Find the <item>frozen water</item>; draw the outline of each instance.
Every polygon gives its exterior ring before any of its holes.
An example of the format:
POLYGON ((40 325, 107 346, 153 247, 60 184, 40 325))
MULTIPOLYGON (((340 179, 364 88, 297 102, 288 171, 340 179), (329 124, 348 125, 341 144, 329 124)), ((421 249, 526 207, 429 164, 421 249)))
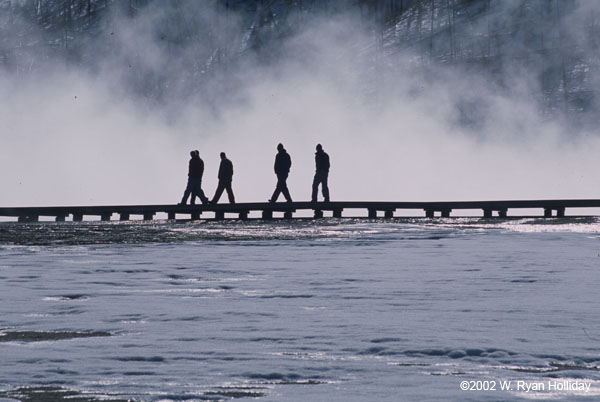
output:
POLYGON ((600 397, 600 319, 597 308, 600 225, 596 218, 483 220, 481 218, 452 219, 340 220, 278 222, 156 223, 0 224, 0 398, 14 398, 15 389, 49 387, 110 399, 163 400, 227 400, 252 396, 263 401, 519 400, 523 399, 594 400, 600 397), (589 384, 589 390, 517 390, 517 382, 548 384, 553 381, 589 384), (460 381, 496 381, 496 391, 461 391, 460 381), (501 381, 511 381, 512 390, 499 390, 501 381))

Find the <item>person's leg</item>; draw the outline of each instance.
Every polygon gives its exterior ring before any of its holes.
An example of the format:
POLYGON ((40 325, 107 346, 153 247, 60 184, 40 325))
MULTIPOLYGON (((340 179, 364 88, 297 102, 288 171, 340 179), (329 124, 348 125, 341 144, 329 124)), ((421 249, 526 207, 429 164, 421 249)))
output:
POLYGON ((198 188, 199 188, 198 184, 198 180, 195 178, 190 178, 190 182, 192 183, 191 190, 191 196, 190 205, 195 205, 196 196, 198 195, 198 188))
POLYGON ((204 192, 201 187, 201 183, 199 186, 199 190, 198 194, 197 194, 203 204, 207 204, 209 203, 209 199, 206 196, 204 192))
POLYGON ((313 202, 317 202, 318 189, 319 181, 319 177, 318 173, 316 173, 313 180, 312 191, 311 201, 313 202))
POLYGON ((288 173, 285 173, 278 175, 278 180, 277 187, 279 191, 279 192, 283 193, 284 197, 285 197, 286 201, 291 202, 291 198, 287 184, 288 173))
POLYGON ((225 184, 221 181, 219 181, 218 184, 218 186, 212 200, 211 199, 211 203, 217 203, 219 200, 225 188, 225 184))
POLYGON ((280 187, 280 182, 279 178, 274 191, 274 192, 269 201, 272 202, 276 202, 281 192, 280 187))
POLYGON ((282 191, 283 194, 287 202, 292 202, 292 200, 291 196, 289 192, 289 190, 286 183, 285 184, 284 182, 285 186, 282 191))
POLYGON ((287 202, 292 202, 292 201, 287 184, 287 180, 288 174, 284 174, 286 175, 281 175, 281 177, 279 177, 278 186, 280 190, 283 194, 287 202))
POLYGON ((235 199, 234 194, 232 188, 232 182, 230 181, 226 184, 225 188, 227 192, 229 200, 229 201, 231 204, 235 204, 235 199))
POLYGON ((188 180, 182 199, 180 203, 181 204, 185 205, 192 190, 191 181, 189 177, 188 180))
POLYGON ((325 202, 329 202, 330 199, 328 185, 328 173, 324 173, 322 179, 322 191, 324 199, 325 202))
MULTIPOLYGON (((278 174, 277 176, 278 180, 277 182, 275 191, 271 199, 271 202, 275 202, 281 193, 283 192, 286 199, 289 197, 285 196, 287 189, 286 180, 288 175, 286 174, 278 174)), ((288 194, 289 196, 289 191, 288 194)))

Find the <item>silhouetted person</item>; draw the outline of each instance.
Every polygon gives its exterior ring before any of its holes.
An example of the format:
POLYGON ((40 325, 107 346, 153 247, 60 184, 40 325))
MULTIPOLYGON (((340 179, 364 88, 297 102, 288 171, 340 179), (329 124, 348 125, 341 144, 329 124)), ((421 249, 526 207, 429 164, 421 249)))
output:
POLYGON ((291 166, 291 157, 287 152, 281 142, 277 147, 278 153, 276 156, 274 166, 274 170, 278 180, 276 186, 276 188, 269 202, 273 203, 276 202, 280 194, 283 193, 284 197, 288 202, 292 202, 292 201, 287 185, 286 181, 288 177, 291 166))
POLYGON ((329 191, 327 182, 330 165, 329 157, 328 154, 323 151, 321 143, 316 146, 315 160, 316 166, 316 171, 313 182, 312 191, 312 196, 311 198, 312 202, 317 202, 318 187, 320 183, 322 186, 322 192, 325 202, 329 202, 329 191))
POLYGON ((233 165, 231 161, 227 158, 225 153, 221 151, 220 155, 221 161, 218 174, 218 186, 214 196, 210 203, 217 203, 221 196, 224 190, 226 190, 228 195, 229 201, 231 204, 235 204, 235 200, 231 185, 232 183, 233 169, 233 165))
POLYGON ((209 202, 201 187, 204 168, 204 161, 200 158, 198 149, 190 152, 191 158, 189 162, 187 187, 184 192, 180 205, 185 205, 190 194, 191 194, 191 199, 190 204, 194 206, 196 196, 198 196, 204 205, 209 202))

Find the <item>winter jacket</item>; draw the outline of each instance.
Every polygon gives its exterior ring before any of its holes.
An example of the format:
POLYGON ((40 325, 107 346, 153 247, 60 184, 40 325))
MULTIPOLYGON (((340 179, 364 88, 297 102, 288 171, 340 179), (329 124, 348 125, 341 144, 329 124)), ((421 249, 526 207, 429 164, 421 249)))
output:
POLYGON ((284 148, 283 150, 278 152, 275 159, 274 170, 276 174, 290 173, 289 172, 292 163, 290 156, 284 148))
POLYGON ((199 157, 192 157, 189 162, 189 166, 188 175, 190 177, 202 178, 204 170, 204 164, 203 160, 199 157))
POLYGON ((225 158, 226 159, 222 159, 220 165, 218 174, 218 178, 219 180, 230 181, 232 180, 233 172, 233 165, 231 161, 229 159, 225 158))
POLYGON ((323 151, 318 151, 315 153, 316 171, 319 172, 328 172, 330 168, 330 164, 329 157, 327 153, 323 151))

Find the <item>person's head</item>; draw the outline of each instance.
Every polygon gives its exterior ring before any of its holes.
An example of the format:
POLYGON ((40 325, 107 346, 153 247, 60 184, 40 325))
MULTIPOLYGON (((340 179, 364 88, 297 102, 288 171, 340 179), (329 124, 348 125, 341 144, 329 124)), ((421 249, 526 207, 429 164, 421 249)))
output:
POLYGON ((195 150, 194 152, 197 157, 199 157, 199 150, 195 150))
POLYGON ((195 155, 196 151, 195 150, 191 150, 193 151, 190 151, 190 156, 193 158, 195 155))
POLYGON ((220 154, 220 158, 223 160, 224 159, 226 159, 226 155, 225 152, 221 152, 220 154))
POLYGON ((277 147, 278 152, 279 151, 283 151, 284 149, 284 147, 282 143, 279 143, 277 147))
POLYGON ((321 152, 323 149, 321 144, 317 144, 316 149, 317 152, 321 152))

